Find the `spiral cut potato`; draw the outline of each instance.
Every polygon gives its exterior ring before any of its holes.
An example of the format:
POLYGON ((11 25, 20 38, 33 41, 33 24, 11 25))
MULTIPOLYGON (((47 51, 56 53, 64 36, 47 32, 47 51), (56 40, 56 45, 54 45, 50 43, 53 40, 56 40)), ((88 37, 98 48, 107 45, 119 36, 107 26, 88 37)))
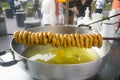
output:
POLYGON ((38 45, 46 45, 50 43, 51 43, 52 46, 55 47, 53 46, 57 47, 61 46, 66 47, 70 47, 75 46, 83 48, 90 48, 94 46, 98 47, 99 49, 102 45, 103 41, 102 35, 100 33, 96 34, 81 34, 77 33, 73 34, 74 33, 68 34, 57 34, 50 32, 39 32, 23 31, 15 31, 13 37, 15 42, 17 43, 21 43, 25 45, 31 46, 38 45))

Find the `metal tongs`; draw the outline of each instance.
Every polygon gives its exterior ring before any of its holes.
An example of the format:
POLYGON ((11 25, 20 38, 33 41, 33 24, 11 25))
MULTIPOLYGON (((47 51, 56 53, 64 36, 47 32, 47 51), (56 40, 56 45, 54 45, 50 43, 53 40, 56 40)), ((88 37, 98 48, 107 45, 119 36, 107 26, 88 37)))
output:
MULTIPOLYGON (((89 25, 94 24, 105 20, 109 20, 109 19, 120 15, 120 13, 114 15, 113 16, 107 17, 103 19, 96 21, 93 22, 86 25, 87 24, 82 24, 78 25, 78 27, 85 26, 89 28, 90 30, 91 28, 91 26, 89 25)), ((120 37, 103 37, 104 40, 120 40, 120 37)), ((104 24, 112 25, 118 23, 119 23, 119 27, 116 29, 115 34, 120 28, 120 22, 116 22, 114 23, 106 23, 104 24)))

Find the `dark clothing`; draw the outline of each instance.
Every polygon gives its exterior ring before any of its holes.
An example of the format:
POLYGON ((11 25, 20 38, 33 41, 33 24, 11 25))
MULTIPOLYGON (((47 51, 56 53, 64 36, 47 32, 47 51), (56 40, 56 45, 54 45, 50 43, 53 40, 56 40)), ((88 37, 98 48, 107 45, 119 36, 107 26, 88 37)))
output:
POLYGON ((39 7, 39 0, 34 0, 34 5, 33 6, 34 10, 37 10, 39 7))
POLYGON ((33 7, 33 11, 34 11, 33 15, 36 19, 37 17, 41 19, 42 17, 41 10, 39 9, 41 5, 38 3, 40 3, 39 0, 34 0, 34 1, 33 5, 34 3, 33 7), (37 11, 37 16, 36 14, 37 11))
POLYGON ((10 8, 14 10, 14 0, 8 0, 8 2, 10 6, 10 8))
POLYGON ((8 0, 9 6, 10 4, 10 9, 12 9, 12 11, 15 15, 15 11, 14 0, 8 0))
POLYGON ((0 14, 4 13, 3 12, 1 4, 0 7, 0 14))
MULTIPOLYGON (((74 1, 70 1, 69 4, 69 8, 73 8, 75 6, 75 2, 74 1)), ((74 11, 73 13, 70 9, 69 12, 69 16, 73 16, 74 15, 74 11)))
MULTIPOLYGON (((74 12, 70 10, 69 10, 68 14, 69 13, 68 17, 69 15, 69 24, 73 24, 74 12)), ((75 7, 75 1, 69 1, 69 8, 71 8, 75 7)), ((66 6, 66 3, 63 4, 66 6)), ((65 8, 65 10, 66 10, 66 9, 65 8)), ((64 10, 64 12, 65 12, 65 11, 64 10)))
POLYGON ((104 9, 96 9, 95 13, 100 13, 101 14, 103 10, 104 9))
POLYGON ((92 0, 86 0, 85 4, 82 4, 81 0, 75 0, 75 6, 77 7, 79 14, 77 17, 84 17, 85 15, 85 11, 87 7, 89 7, 91 11, 91 6, 90 6, 92 2, 92 0))
POLYGON ((13 9, 15 9, 15 13, 17 9, 18 10, 19 10, 21 6, 19 6, 21 5, 17 6, 13 9))
MULTIPOLYGON (((73 8, 75 5, 75 1, 70 1, 69 4, 69 8, 73 8)), ((74 15, 74 11, 73 13, 70 9, 69 12, 69 16, 73 16, 74 15)), ((64 9, 64 14, 67 14, 65 13, 66 9, 64 9)), ((62 4, 66 6, 66 3, 64 3, 62 4)))

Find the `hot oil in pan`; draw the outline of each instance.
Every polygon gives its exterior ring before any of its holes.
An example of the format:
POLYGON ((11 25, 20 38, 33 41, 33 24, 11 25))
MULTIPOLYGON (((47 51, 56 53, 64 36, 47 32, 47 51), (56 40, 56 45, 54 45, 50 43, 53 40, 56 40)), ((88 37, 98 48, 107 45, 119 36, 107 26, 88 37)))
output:
POLYGON ((98 59, 99 58, 100 58, 98 54, 92 49, 88 49, 76 47, 66 47, 68 48, 58 47, 59 48, 55 47, 51 47, 51 45, 46 45, 48 46, 38 46, 30 47, 24 51, 23 56, 35 61, 39 62, 43 62, 55 64, 74 64, 83 63, 98 59))

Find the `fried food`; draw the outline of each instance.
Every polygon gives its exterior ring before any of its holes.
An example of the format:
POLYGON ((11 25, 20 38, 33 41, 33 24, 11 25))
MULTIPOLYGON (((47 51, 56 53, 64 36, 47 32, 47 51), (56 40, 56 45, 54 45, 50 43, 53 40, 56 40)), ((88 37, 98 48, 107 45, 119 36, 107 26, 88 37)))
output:
POLYGON ((39 32, 39 42, 42 46, 43 42, 43 32, 39 32))
POLYGON ((69 47, 71 47, 72 43, 71 45, 72 40, 70 35, 69 33, 67 38, 68 46, 69 47))
POLYGON ((34 31, 31 35, 31 39, 30 37, 31 41, 31 45, 34 46, 35 44, 35 34, 34 31))
POLYGON ((47 32, 43 32, 43 45, 47 45, 48 40, 47 37, 47 32))
POLYGON ((102 47, 103 39, 101 34, 99 32, 97 36, 98 38, 98 48, 102 47))
POLYGON ((87 48, 89 47, 89 38, 87 34, 83 34, 85 35, 84 39, 85 37, 84 41, 85 39, 84 43, 84 47, 87 48))
POLYGON ((20 31, 15 31, 13 37, 16 43, 18 43, 18 38, 20 31))
POLYGON ((80 34, 80 38, 79 36, 80 40, 80 47, 83 48, 84 46, 84 34, 80 34))
POLYGON ((79 38, 79 34, 77 33, 75 33, 75 39, 77 48, 78 47, 80 47, 79 38))
POLYGON ((74 34, 69 35, 71 36, 71 45, 74 46, 75 46, 76 43, 75 42, 74 34))
POLYGON ((64 42, 64 35, 62 34, 60 34, 60 45, 62 46, 64 42))
POLYGON ((21 31, 20 32, 18 38, 18 43, 22 43, 23 39, 22 40, 23 37, 23 33, 25 32, 21 31))
POLYGON ((65 34, 64 35, 64 40, 63 47, 67 47, 67 36, 69 35, 65 34))
POLYGON ((22 44, 30 46, 39 45, 48 45, 46 44, 51 43, 53 47, 57 47, 61 46, 65 47, 69 47, 73 46, 73 47, 75 46, 83 48, 92 48, 92 46, 100 48, 101 46, 102 48, 103 39, 101 34, 100 33, 96 34, 81 34, 77 33, 73 34, 75 33, 67 34, 57 34, 50 32, 39 32, 23 31, 15 31, 13 37, 16 43, 24 43, 22 44))
POLYGON ((32 46, 31 43, 31 36, 32 32, 30 30, 28 33, 27 40, 27 44, 28 46, 32 46))
POLYGON ((48 42, 51 43, 53 35, 53 33, 51 32, 47 32, 48 38, 48 42))
POLYGON ((24 31, 23 36, 23 44, 25 44, 26 46, 27 42, 27 38, 26 40, 28 33, 28 31, 24 31))
POLYGON ((35 44, 38 45, 39 45, 39 33, 37 33, 39 32, 35 33, 35 44))
POLYGON ((87 48, 91 48, 92 47, 93 39, 92 34, 88 34, 89 40, 89 47, 87 48))
POLYGON ((56 42, 56 46, 59 47, 60 45, 60 39, 59 34, 55 34, 56 39, 57 41, 56 42))
POLYGON ((96 34, 93 34, 93 46, 97 46, 98 45, 98 41, 97 36, 96 34))
POLYGON ((52 42, 52 46, 54 47, 57 41, 56 37, 54 36, 56 35, 53 35, 52 42))

